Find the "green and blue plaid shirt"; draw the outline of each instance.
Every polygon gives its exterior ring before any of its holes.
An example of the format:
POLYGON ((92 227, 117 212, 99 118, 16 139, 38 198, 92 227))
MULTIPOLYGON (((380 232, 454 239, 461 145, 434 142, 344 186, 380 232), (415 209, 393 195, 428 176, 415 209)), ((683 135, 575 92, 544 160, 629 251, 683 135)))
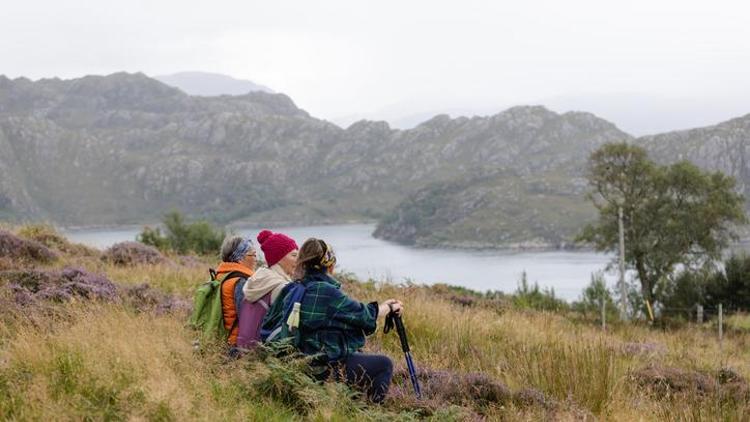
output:
POLYGON ((340 289, 340 283, 328 275, 322 272, 316 272, 307 275, 300 281, 305 285, 306 291, 301 305, 300 322, 300 351, 308 355, 323 354, 331 361, 343 359, 362 348, 365 343, 365 337, 375 332, 378 313, 378 306, 376 302, 365 304, 354 300, 345 295, 340 289))

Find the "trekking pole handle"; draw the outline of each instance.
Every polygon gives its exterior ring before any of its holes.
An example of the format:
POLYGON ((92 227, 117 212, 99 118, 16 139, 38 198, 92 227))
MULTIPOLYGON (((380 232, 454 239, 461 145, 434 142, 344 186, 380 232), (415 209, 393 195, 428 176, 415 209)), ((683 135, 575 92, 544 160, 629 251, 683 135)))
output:
POLYGON ((402 347, 403 352, 409 352, 410 350, 408 342, 404 325, 400 316, 396 314, 389 315, 393 318, 395 324, 398 336, 400 340, 402 347))
MULTIPOLYGON (((386 316, 384 331, 386 334, 391 331, 394 326, 395 326, 402 348, 403 353, 411 351, 409 346, 406 332, 401 316, 395 312, 391 310, 386 316)), ((392 309, 390 305, 388 306, 392 309)))

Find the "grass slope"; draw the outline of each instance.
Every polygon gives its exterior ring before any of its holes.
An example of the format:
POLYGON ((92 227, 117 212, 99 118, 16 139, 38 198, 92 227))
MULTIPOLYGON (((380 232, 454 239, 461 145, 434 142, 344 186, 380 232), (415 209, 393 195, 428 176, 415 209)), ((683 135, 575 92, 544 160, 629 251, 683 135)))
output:
MULTIPOLYGON (((140 311, 124 303, 101 303, 81 300, 38 307, 17 305, 5 281, 0 286, 0 420, 420 420, 540 420, 746 420, 750 415, 746 396, 718 385, 720 379, 714 376, 720 367, 731 367, 737 376, 750 377, 750 354, 745 320, 736 317, 720 351, 714 325, 690 326, 664 331, 637 324, 615 325, 603 333, 595 323, 571 315, 515 309, 505 301, 478 299, 467 306, 454 299, 456 291, 447 287, 395 286, 373 282, 361 283, 344 276, 346 291, 363 301, 399 297, 407 308, 405 318, 416 363, 427 376, 445 371, 447 381, 467 378, 467 383, 443 382, 440 386, 425 378, 426 400, 414 401, 403 373, 403 359, 396 335, 379 332, 368 341, 367 351, 389 354, 398 367, 391 396, 383 406, 368 406, 342 384, 315 384, 302 373, 303 361, 279 360, 261 353, 230 362, 219 348, 193 348, 194 333, 186 326, 184 312, 161 313, 140 311), (506 399, 482 394, 487 378, 506 385, 510 394, 506 399)), ((75 265, 106 276, 124 287, 147 283, 164 292, 186 297, 203 278, 208 260, 193 266, 169 264, 118 267, 71 247, 53 264, 17 263, 16 267, 53 268, 75 265)))

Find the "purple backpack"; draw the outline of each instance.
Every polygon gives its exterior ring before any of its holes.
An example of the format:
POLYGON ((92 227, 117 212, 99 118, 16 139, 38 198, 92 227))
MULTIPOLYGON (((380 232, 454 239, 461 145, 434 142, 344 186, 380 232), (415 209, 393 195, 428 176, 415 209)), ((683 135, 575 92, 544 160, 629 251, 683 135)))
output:
POLYGON ((253 349, 257 344, 261 342, 260 333, 260 328, 263 320, 271 304, 271 294, 270 292, 258 300, 252 303, 242 299, 239 315, 239 324, 237 342, 237 347, 248 349, 253 349))

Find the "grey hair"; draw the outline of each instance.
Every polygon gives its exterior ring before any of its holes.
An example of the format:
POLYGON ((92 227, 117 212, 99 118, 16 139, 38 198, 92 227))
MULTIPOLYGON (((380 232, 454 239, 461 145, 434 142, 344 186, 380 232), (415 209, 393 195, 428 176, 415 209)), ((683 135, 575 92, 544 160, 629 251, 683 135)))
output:
POLYGON ((243 240, 243 237, 234 235, 228 235, 224 240, 221 247, 221 258, 223 262, 230 262, 232 256, 234 252, 243 240))

